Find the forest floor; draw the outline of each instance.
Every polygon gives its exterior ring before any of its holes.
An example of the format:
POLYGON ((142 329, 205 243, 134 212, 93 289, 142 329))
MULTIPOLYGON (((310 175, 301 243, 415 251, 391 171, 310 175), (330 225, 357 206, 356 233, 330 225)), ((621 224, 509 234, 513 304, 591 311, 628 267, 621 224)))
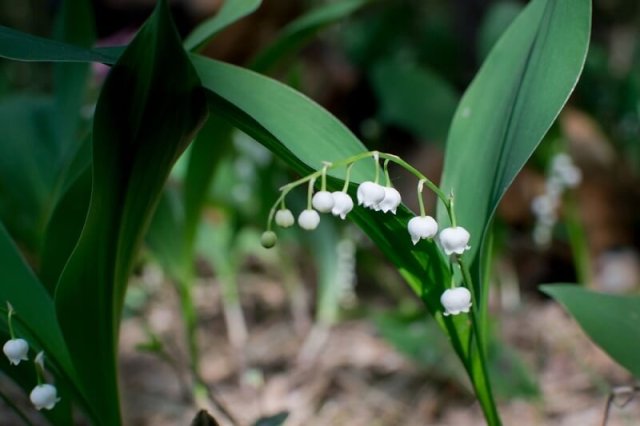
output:
MULTIPOLYGON (((483 425, 484 421, 479 407, 464 382, 439 371, 438 364, 426 368, 402 355, 384 339, 372 321, 367 318, 346 320, 328 329, 316 328, 311 342, 297 331, 289 313, 286 292, 276 283, 267 281, 242 296, 250 332, 241 358, 229 344, 215 286, 201 286, 197 297, 202 318, 199 337, 203 345, 200 359, 203 378, 213 386, 218 397, 241 425, 249 425, 258 418, 288 411, 287 426, 354 426, 483 425)), ((549 300, 535 299, 527 302, 513 312, 501 315, 500 333, 507 346, 515 350, 539 387, 539 396, 526 399, 521 397, 499 398, 499 408, 505 425, 531 426, 536 425, 579 426, 601 426, 608 394, 613 387, 633 384, 632 377, 594 345, 559 305, 549 300)), ((124 321, 122 335, 122 381, 128 424, 141 426, 188 425, 196 410, 191 402, 181 402, 181 386, 174 370, 156 356, 142 353, 134 348, 146 337, 138 317, 124 321)), ((153 303, 148 312, 149 326, 173 342, 174 350, 179 346, 180 332, 176 327, 180 322, 176 301, 164 296, 161 303, 153 303)), ((621 408, 613 404, 607 425, 640 425, 640 396, 636 396, 621 408)))

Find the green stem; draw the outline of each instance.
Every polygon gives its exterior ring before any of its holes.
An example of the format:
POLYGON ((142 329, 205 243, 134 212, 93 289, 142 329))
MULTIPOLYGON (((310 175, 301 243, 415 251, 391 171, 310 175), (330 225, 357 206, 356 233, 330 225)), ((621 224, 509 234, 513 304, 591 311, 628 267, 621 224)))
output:
POLYGON ((7 319, 10 337, 12 340, 15 339, 15 334, 12 322, 12 316, 14 315, 14 311, 12 307, 8 303, 8 321, 7 319))
POLYGON ((307 203, 307 208, 308 210, 312 209, 312 208, 313 188, 315 183, 315 179, 311 179, 308 184, 307 203))
POLYGON ((488 425, 493 426, 500 426, 501 422, 495 401, 493 395, 489 372, 487 367, 486 348, 482 332, 485 328, 481 326, 477 313, 480 309, 486 309, 486 307, 478 305, 479 298, 475 291, 470 273, 460 256, 455 256, 463 276, 463 279, 472 294, 472 308, 469 315, 471 321, 472 329, 475 345, 470 345, 469 350, 469 358, 471 362, 469 366, 473 385, 488 425))
MULTIPOLYGON (((192 292, 193 282, 193 271, 191 265, 185 265, 184 270, 176 280, 177 287, 184 325, 188 349, 190 370, 194 376, 198 375, 200 370, 199 365, 199 349, 197 341, 197 313, 194 305, 192 292)), ((194 257, 188 257, 189 260, 194 257)))
POLYGON ((386 184, 386 187, 391 187, 391 181, 388 169, 388 164, 390 161, 389 159, 385 159, 384 164, 384 172, 386 184))
POLYGON ((345 179, 344 184, 342 190, 342 192, 347 192, 350 181, 350 177, 352 168, 355 163, 350 163, 347 167, 345 175, 345 179))
POLYGON ((426 211, 422 194, 423 188, 425 181, 424 179, 420 179, 417 188, 417 196, 419 205, 420 215, 422 217, 426 216, 426 211))

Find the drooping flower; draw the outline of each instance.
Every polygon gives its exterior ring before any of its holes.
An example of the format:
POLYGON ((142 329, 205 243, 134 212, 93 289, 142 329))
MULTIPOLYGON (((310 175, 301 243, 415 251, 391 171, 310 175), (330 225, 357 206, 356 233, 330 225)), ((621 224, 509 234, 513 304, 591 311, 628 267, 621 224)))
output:
POLYGON ((334 200, 331 193, 327 191, 317 191, 313 196, 312 201, 312 205, 318 212, 325 213, 330 212, 332 209, 334 204, 334 200))
POLYGON ((369 181, 365 181, 358 186, 357 193, 358 205, 362 205, 367 208, 373 208, 381 202, 385 197, 385 192, 384 187, 376 183, 369 181))
POLYGON ((37 410, 46 409, 50 410, 54 408, 55 404, 61 400, 57 395, 57 391, 56 387, 50 384, 38 384, 30 393, 30 399, 33 404, 37 410))
POLYGON ((466 287, 456 287, 458 288, 448 289, 442 294, 440 301, 445 309, 444 316, 455 315, 462 313, 468 313, 471 306, 471 293, 466 287))
POLYGON ((353 201, 349 195, 345 192, 340 191, 336 191, 331 194, 333 198, 334 203, 331 212, 334 216, 340 216, 341 219, 345 219, 346 215, 353 209, 354 205, 353 201))
POLYGON ((275 223, 279 226, 285 228, 292 226, 296 222, 292 213, 289 209, 283 208, 276 211, 275 216, 275 223))
POLYGON ((408 221, 408 231, 411 237, 411 239, 414 245, 417 244, 420 239, 424 239, 433 238, 436 234, 438 229, 438 225, 434 218, 430 216, 417 216, 408 221))
POLYGON ((14 338, 6 342, 3 347, 3 351, 9 360, 10 364, 14 365, 18 365, 20 361, 24 361, 28 360, 28 356, 29 346, 27 341, 21 338, 14 338))
POLYGON ((442 230, 439 237, 442 247, 447 255, 450 255, 454 253, 459 255, 471 248, 468 244, 470 237, 470 235, 468 231, 462 227, 458 226, 456 227, 452 227, 442 230))
POLYGON ((306 230, 312 230, 316 229, 319 224, 320 220, 320 216, 319 216, 318 212, 312 209, 307 209, 302 211, 298 217, 298 223, 300 227, 306 230))
POLYGON ((390 211, 394 214, 396 214, 397 207, 401 204, 401 195, 395 188, 391 187, 384 187, 385 195, 382 201, 379 202, 375 207, 376 210, 381 210, 385 213, 390 211))
POLYGON ((277 241, 277 237, 275 233, 272 231, 266 231, 262 233, 260 240, 262 246, 266 248, 270 248, 274 247, 277 241))

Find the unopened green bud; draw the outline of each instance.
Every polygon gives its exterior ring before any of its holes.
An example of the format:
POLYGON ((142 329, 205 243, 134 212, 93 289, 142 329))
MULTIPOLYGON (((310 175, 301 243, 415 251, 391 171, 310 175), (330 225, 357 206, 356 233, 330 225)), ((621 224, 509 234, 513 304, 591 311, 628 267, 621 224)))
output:
POLYGON ((270 248, 274 247, 277 241, 277 237, 275 233, 272 231, 265 231, 261 236, 261 242, 262 246, 266 248, 270 248))

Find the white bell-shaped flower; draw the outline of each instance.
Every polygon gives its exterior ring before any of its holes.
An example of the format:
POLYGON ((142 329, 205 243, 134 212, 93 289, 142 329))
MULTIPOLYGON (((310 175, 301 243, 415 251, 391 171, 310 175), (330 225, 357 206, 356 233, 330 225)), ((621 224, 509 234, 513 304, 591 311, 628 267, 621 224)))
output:
POLYGON ((456 227, 452 227, 442 230, 439 237, 441 245, 447 255, 450 255, 454 253, 459 255, 470 248, 468 244, 470 237, 470 235, 468 231, 462 227, 458 226, 456 227))
POLYGON ((302 211, 298 217, 298 223, 300 227, 306 230, 312 230, 316 229, 319 224, 320 220, 320 216, 319 216, 318 212, 312 209, 307 209, 302 211))
POLYGON ((382 201, 379 202, 376 206, 376 210, 381 210, 385 213, 390 211, 394 214, 396 214, 397 207, 401 204, 401 195, 395 188, 391 187, 384 187, 385 195, 382 201))
POLYGON ((442 295, 440 301, 445 309, 444 316, 455 315, 462 313, 468 313, 472 304, 470 291, 464 287, 459 287, 452 289, 447 289, 442 295))
POLYGON ((331 193, 327 191, 320 191, 315 193, 312 199, 312 205, 318 212, 325 213, 330 212, 332 209, 334 204, 334 200, 331 193))
POLYGON ((346 215, 353 209, 354 205, 353 201, 349 195, 345 192, 340 191, 336 191, 331 194, 333 198, 334 203, 331 212, 334 216, 338 216, 342 219, 345 219, 346 215))
POLYGON ((12 365, 18 365, 20 361, 24 361, 28 360, 28 356, 29 346, 27 341, 23 339, 19 338, 15 338, 7 341, 3 347, 3 351, 12 365))
POLYGON ((51 410, 60 399, 57 395, 57 391, 56 387, 50 384, 40 384, 33 389, 30 394, 30 399, 33 404, 37 410, 46 409, 51 410))
POLYGON ((292 213, 289 209, 283 208, 276 211, 275 216, 275 223, 279 226, 285 228, 292 226, 296 222, 292 213))
POLYGON ((385 192, 384 187, 376 183, 369 181, 365 181, 358 186, 357 193, 358 205, 362 205, 368 208, 373 208, 379 204, 385 197, 385 192))
POLYGON ((438 225, 434 218, 430 216, 417 216, 408 221, 408 231, 411 237, 411 239, 414 245, 421 239, 433 238, 436 234, 438 230, 438 225))

